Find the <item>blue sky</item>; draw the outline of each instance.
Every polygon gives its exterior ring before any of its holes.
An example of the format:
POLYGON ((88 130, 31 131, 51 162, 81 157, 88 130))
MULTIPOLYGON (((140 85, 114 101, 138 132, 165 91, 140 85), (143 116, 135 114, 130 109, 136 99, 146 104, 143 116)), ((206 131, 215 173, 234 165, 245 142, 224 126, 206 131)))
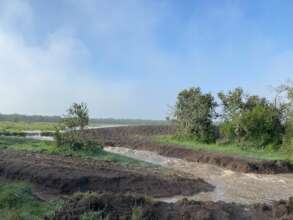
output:
POLYGON ((0 0, 0 84, 1 104, 0 113, 50 114, 63 114, 70 103, 84 101, 88 103, 92 117, 141 118, 160 119, 165 117, 169 111, 169 106, 175 103, 177 94, 180 90, 193 86, 200 86, 204 91, 213 93, 242 85, 248 92, 271 96, 271 87, 293 78, 293 0, 243 0, 239 1, 195 0, 52 0, 0 0))

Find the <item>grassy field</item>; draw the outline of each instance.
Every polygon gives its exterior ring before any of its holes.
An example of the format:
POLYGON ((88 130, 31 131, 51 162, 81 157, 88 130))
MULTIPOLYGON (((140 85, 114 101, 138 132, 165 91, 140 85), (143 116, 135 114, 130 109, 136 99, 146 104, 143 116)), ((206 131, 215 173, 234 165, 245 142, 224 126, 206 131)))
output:
POLYGON ((155 139, 161 143, 164 143, 175 144, 182 147, 195 150, 200 149, 206 150, 210 152, 218 152, 223 153, 229 155, 238 156, 244 158, 250 158, 262 160, 288 160, 293 162, 293 155, 291 155, 284 151, 278 150, 280 151, 272 150, 265 150, 254 148, 247 148, 234 145, 230 144, 222 145, 224 144, 209 144, 199 143, 193 140, 189 139, 179 139, 173 136, 156 136, 155 139))
POLYGON ((54 211, 61 207, 63 203, 61 200, 57 200, 46 202, 41 201, 34 197, 32 193, 31 187, 29 184, 22 182, 15 182, 11 183, 0 183, 0 219, 7 220, 11 219, 16 220, 20 219, 27 220, 37 220, 42 219, 46 216, 53 215, 54 211))
POLYGON ((117 162, 122 165, 138 165, 151 166, 150 164, 137 160, 126 157, 111 153, 109 153, 103 150, 98 149, 95 151, 91 150, 87 151, 83 150, 73 150, 68 148, 62 147, 57 147, 54 142, 50 141, 45 141, 35 140, 18 137, 0 137, 0 149, 8 149, 21 150, 41 153, 54 154, 58 154, 68 156, 77 156, 85 159, 89 158, 98 160, 111 161, 117 162))
POLYGON ((53 131, 58 124, 59 123, 49 122, 11 122, 1 121, 0 124, 0 131, 11 132, 31 131, 35 130, 42 131, 53 131))

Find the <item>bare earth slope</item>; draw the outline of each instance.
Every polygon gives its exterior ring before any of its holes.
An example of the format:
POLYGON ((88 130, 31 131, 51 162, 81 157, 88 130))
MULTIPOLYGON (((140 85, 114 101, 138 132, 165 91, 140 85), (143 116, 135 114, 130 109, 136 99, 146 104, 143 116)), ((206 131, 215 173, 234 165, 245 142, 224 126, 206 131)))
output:
POLYGON ((173 174, 166 174, 162 172, 147 170, 142 167, 125 167, 115 163, 86 159, 87 160, 74 157, 66 157, 58 155, 48 155, 36 153, 31 153, 22 151, 4 150, 0 150, 0 176, 12 180, 26 180, 41 186, 57 190, 61 193, 70 193, 78 191, 115 192, 130 192, 150 195, 156 197, 166 197, 174 195, 189 195, 204 191, 214 190, 212 186, 200 179, 191 179, 173 174))
POLYGON ((169 203, 148 201, 143 197, 119 194, 104 193, 102 194, 78 195, 73 197, 66 202, 65 206, 52 217, 51 220, 67 219, 74 220, 79 220, 82 215, 83 214, 90 211, 103 211, 102 217, 110 220, 131 219, 133 208, 138 207, 140 211, 141 219, 152 220, 262 220, 293 219, 293 198, 288 201, 281 201, 275 202, 271 205, 260 204, 248 206, 233 203, 215 202, 200 202, 184 200, 174 203, 169 203))

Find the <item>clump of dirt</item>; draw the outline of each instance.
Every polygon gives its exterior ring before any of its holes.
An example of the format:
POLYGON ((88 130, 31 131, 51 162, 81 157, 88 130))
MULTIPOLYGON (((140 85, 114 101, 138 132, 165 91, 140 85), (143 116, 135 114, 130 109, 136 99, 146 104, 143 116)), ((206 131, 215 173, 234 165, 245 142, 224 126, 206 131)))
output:
POLYGON ((236 171, 250 173, 270 174, 283 173, 288 173, 293 172, 293 164, 287 161, 255 160, 254 159, 242 158, 235 156, 226 155, 222 153, 208 152, 204 150, 197 150, 187 149, 174 144, 164 144, 154 141, 151 136, 156 135, 171 135, 175 133, 175 126, 130 126, 128 127, 102 128, 85 131, 81 133, 82 137, 93 140, 105 146, 120 147, 125 147, 140 150, 154 151, 163 156, 183 159, 194 162, 208 163, 236 171))
POLYGON ((177 195, 190 195, 202 192, 210 191, 215 188, 201 179, 195 179, 161 171, 156 170, 144 169, 144 167, 125 167, 116 163, 87 159, 83 159, 75 157, 66 157, 59 155, 46 155, 44 154, 10 150, 0 150, 0 177, 4 177, 13 180, 25 180, 44 187, 57 190, 61 193, 70 193, 80 191, 111 192, 115 193, 122 192, 131 192, 150 195, 156 197, 167 197, 177 195))
POLYGON ((206 220, 260 220, 283 219, 293 219, 293 197, 288 201, 279 201, 271 205, 259 204, 251 206, 232 203, 216 202, 205 202, 189 201, 185 199, 175 203, 156 202, 144 197, 132 195, 105 193, 100 194, 90 193, 85 194, 78 194, 69 199, 65 204, 63 208, 56 213, 53 217, 46 219, 54 220, 65 219, 78 220, 86 213, 90 212, 99 217, 111 220, 130 219, 136 209, 140 219, 151 220, 206 220))

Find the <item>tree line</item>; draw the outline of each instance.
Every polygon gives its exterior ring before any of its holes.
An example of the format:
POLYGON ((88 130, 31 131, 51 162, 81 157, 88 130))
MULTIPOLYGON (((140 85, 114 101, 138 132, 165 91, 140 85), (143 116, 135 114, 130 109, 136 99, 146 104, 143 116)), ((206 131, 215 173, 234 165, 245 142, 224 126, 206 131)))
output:
POLYGON ((27 123, 34 122, 59 122, 63 119, 59 116, 49 116, 35 115, 31 115, 13 114, 1 114, 0 112, 0 121, 18 122, 29 122, 27 123))
POLYGON ((177 136, 192 138, 199 142, 210 143, 220 142, 221 143, 232 143, 240 146, 277 149, 283 148, 288 149, 293 148, 293 83, 289 82, 276 88, 274 93, 274 97, 272 100, 256 95, 247 94, 243 89, 239 87, 226 92, 218 92, 217 99, 210 93, 205 93, 198 87, 193 87, 182 91, 178 94, 174 114, 174 120, 177 125, 177 136))
MULTIPOLYGON (((46 122, 50 123, 50 122, 54 123, 61 122, 65 116, 53 116, 33 115, 13 114, 1 114, 0 112, 0 123, 1 121, 12 122, 25 122, 29 123, 36 122, 46 122)), ((89 118, 89 123, 93 125, 98 124, 115 124, 136 125, 155 125, 168 124, 168 122, 164 120, 139 119, 117 118, 89 118)))

